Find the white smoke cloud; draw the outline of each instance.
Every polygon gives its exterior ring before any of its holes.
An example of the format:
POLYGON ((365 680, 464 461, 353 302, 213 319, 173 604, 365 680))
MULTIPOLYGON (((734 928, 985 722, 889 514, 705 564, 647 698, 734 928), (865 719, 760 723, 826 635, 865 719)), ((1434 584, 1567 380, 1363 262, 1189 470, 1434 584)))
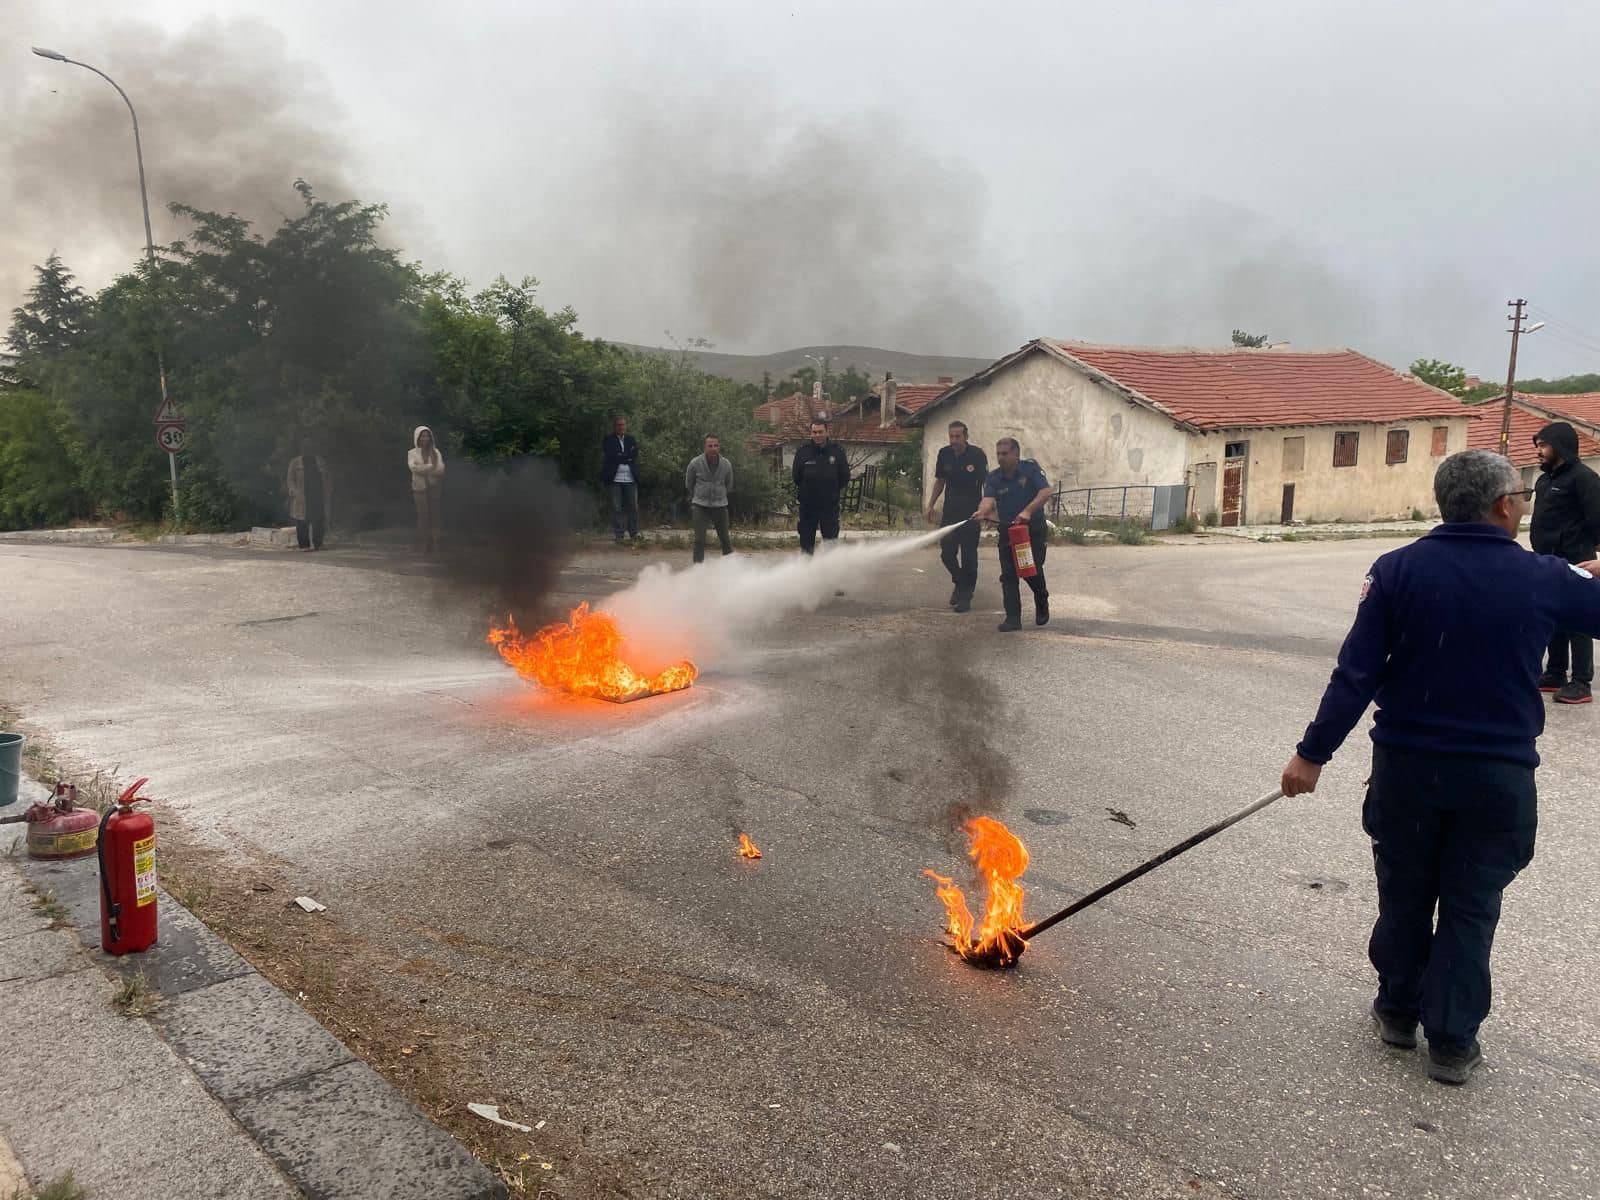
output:
POLYGON ((811 557, 795 556, 776 561, 737 554, 711 558, 703 564, 675 571, 663 563, 647 567, 634 585, 597 606, 614 616, 625 636, 621 656, 640 673, 651 674, 687 657, 702 668, 726 662, 734 648, 753 631, 774 626, 795 613, 813 611, 838 591, 858 586, 864 576, 887 561, 933 543, 949 531, 948 527, 915 536, 831 546, 811 557))

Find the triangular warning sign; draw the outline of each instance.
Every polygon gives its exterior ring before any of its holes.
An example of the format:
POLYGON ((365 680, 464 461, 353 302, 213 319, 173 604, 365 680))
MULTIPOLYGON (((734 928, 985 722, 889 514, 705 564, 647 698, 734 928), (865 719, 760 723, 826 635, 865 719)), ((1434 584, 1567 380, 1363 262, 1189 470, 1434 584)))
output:
POLYGON ((158 424, 181 422, 183 418, 174 398, 169 395, 162 402, 156 411, 154 418, 154 423, 158 424))

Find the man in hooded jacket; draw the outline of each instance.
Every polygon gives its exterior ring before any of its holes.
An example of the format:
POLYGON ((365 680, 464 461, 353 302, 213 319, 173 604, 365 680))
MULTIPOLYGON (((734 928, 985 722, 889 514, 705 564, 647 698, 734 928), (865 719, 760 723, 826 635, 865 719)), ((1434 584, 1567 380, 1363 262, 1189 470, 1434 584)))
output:
MULTIPOLYGON (((1600 476, 1581 462, 1577 435, 1572 425, 1558 420, 1545 426, 1534 438, 1542 472, 1534 487, 1536 498, 1530 526, 1530 542, 1534 552, 1564 558, 1573 565, 1595 559, 1600 536, 1600 476)), ((1593 640, 1587 635, 1557 628, 1549 644, 1540 690, 1554 695, 1556 703, 1583 704, 1592 702, 1593 640)))

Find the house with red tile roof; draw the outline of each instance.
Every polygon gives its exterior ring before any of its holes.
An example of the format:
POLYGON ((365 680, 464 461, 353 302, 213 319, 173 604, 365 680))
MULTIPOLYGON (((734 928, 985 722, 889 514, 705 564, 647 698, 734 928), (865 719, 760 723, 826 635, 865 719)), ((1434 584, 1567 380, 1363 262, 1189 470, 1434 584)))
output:
POLYGON ((755 409, 757 424, 765 427, 755 435, 755 446, 779 469, 791 467, 796 450, 810 438, 809 426, 814 414, 828 418, 831 438, 845 447, 853 469, 881 463, 896 447, 920 439, 921 431, 907 426, 907 419, 935 400, 954 381, 949 379, 936 384, 900 384, 889 375, 866 395, 835 406, 822 399, 820 383, 815 384, 810 398, 800 393, 765 403, 755 409))
POLYGON ((1014 436, 1057 486, 1067 488, 1188 484, 1194 514, 1216 511, 1223 525, 1377 519, 1433 511, 1432 476, 1440 458, 1467 447, 1469 412, 1457 398, 1352 350, 1222 349, 1108 346, 1042 338, 946 389, 907 420, 923 429, 926 485, 931 487, 933 462, 951 420, 962 420, 986 450, 1001 436, 1014 436))

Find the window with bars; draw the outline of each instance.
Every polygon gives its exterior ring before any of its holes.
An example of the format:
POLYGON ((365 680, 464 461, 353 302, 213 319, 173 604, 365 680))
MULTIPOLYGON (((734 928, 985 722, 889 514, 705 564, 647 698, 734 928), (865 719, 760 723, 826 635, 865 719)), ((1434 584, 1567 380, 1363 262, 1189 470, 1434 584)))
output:
POLYGON ((1354 467, 1357 463, 1359 435, 1357 432, 1336 432, 1334 438, 1333 467, 1354 467))
POLYGON ((1406 463, 1408 454, 1409 430, 1390 430, 1387 435, 1386 454, 1386 465, 1392 465, 1406 463))

